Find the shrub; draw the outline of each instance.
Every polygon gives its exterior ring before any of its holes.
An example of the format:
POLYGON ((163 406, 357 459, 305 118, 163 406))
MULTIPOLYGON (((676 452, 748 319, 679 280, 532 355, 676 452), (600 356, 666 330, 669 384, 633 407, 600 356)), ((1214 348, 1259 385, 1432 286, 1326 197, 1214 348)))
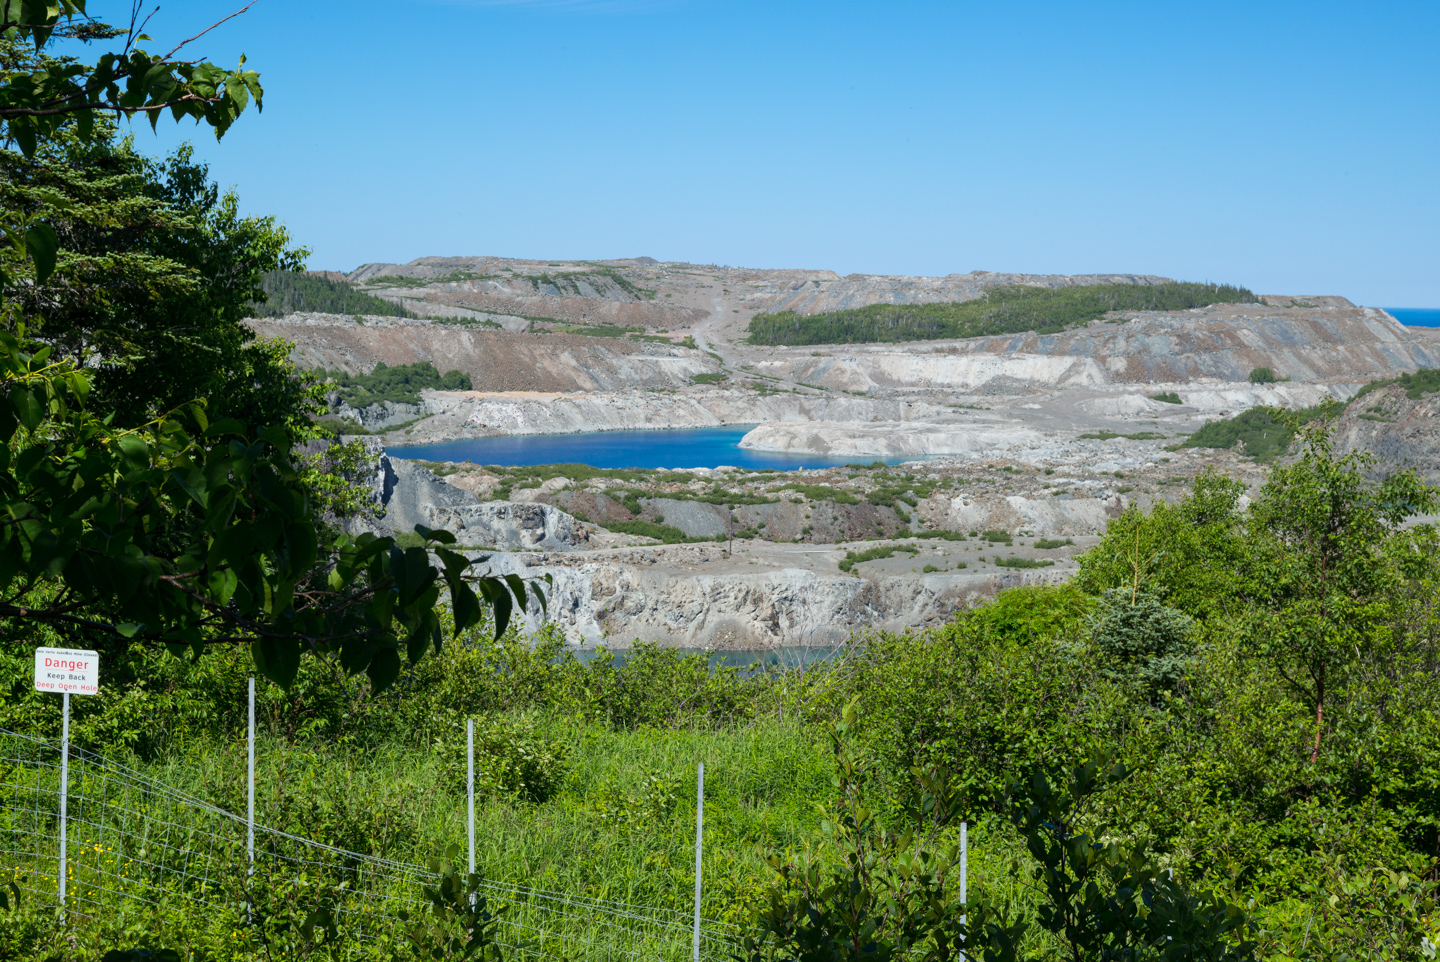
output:
POLYGON ((847 551, 846 557, 837 565, 841 571, 850 572, 857 564, 892 557, 897 551, 916 554, 920 551, 917 547, 906 545, 892 545, 867 549, 861 552, 847 551))
POLYGON ((1251 370, 1247 379, 1252 383, 1259 384, 1265 384, 1277 382, 1277 377, 1272 369, 1268 367, 1259 367, 1251 370))
MULTIPOLYGON (((567 769, 568 751, 567 746, 552 741, 536 730, 534 719, 528 715, 514 717, 492 714, 475 719, 475 777, 477 797, 496 795, 510 796, 534 803, 544 803, 560 789, 567 769)), ((467 739, 464 721, 455 720, 432 744, 432 750, 444 763, 449 787, 458 793, 465 793, 467 769, 465 754, 467 739)))
POLYGON ((1122 588, 1106 589, 1089 621, 1092 643, 1107 662, 1108 669, 1120 679, 1138 685, 1153 695, 1162 690, 1172 690, 1183 677, 1190 663, 1190 633, 1194 620, 1180 611, 1163 605, 1151 592, 1122 588))
POLYGON ((1172 391, 1170 392, 1165 392, 1152 396, 1151 399, 1164 403, 1179 405, 1183 403, 1178 393, 1172 391))

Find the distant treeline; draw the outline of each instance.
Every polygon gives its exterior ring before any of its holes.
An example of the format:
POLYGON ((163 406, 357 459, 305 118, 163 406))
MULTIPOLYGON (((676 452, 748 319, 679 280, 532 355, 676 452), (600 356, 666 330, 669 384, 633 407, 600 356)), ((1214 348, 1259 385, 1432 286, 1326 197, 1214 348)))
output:
POLYGON ((308 273, 288 271, 273 271, 263 275, 262 286, 267 296, 265 302, 255 304, 254 317, 282 317, 293 313, 308 312, 347 315, 369 315, 414 318, 418 315, 394 303, 360 291, 351 284, 308 273))
POLYGON ((337 389, 341 399, 356 409, 385 401, 416 404, 420 402, 419 392, 424 389, 455 390, 472 390, 472 382, 469 375, 458 370, 449 370, 442 376, 434 365, 428 362, 419 362, 407 365, 386 366, 382 361, 369 374, 351 375, 338 371, 320 371, 337 389))
POLYGON ((982 297, 968 302, 913 305, 882 305, 803 316, 792 311, 757 314, 749 323, 749 340, 752 344, 793 346, 827 344, 887 342, 957 338, 1026 332, 1055 333, 1101 318, 1109 311, 1159 311, 1187 309, 1218 303, 1253 303, 1259 300, 1249 289, 1227 285, 1172 282, 1157 285, 1111 284, 1056 288, 1017 286, 995 288, 982 297))

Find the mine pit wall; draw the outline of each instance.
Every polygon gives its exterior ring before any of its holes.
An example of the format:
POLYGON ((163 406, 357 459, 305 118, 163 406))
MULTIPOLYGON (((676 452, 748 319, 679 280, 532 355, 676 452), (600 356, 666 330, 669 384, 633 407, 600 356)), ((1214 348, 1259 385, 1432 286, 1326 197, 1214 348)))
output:
POLYGON ((1099 388, 1136 383, 1244 382, 1253 368, 1267 367, 1298 382, 1379 377, 1440 365, 1440 343, 1401 325, 1383 311, 1371 308, 1290 309, 1236 304, 1177 314, 1141 314, 1127 324, 1108 323, 1054 335, 1024 334, 900 345, 826 346, 777 350, 775 356, 756 365, 758 371, 838 389, 860 391, 882 388, 930 388, 979 392, 1004 383, 1039 388, 1099 388))
POLYGON ((754 424, 772 421, 834 420, 855 422, 915 420, 954 412, 938 405, 876 399, 819 395, 758 395, 724 390, 680 395, 621 393, 537 396, 497 396, 474 392, 424 392, 425 405, 433 415, 406 436, 407 443, 425 443, 426 439, 591 432, 619 430, 717 427, 730 424, 754 424))
MULTIPOLYGON (((518 553, 492 555, 491 570, 535 579, 550 574, 548 620, 558 624, 572 644, 628 646, 638 639, 675 647, 750 650, 797 645, 827 646, 841 644, 863 629, 901 630, 939 623, 1011 586, 1063 582, 1071 571, 1054 569, 989 575, 937 574, 866 578, 821 575, 799 568, 740 574, 694 574, 656 570, 658 552, 635 549, 616 561, 593 560, 579 567, 546 564, 547 556, 518 553)), ((535 604, 522 621, 522 630, 535 630, 544 622, 535 604)), ((697 545, 695 555, 711 551, 717 558, 721 549, 697 545)))
POLYGON ((282 338, 295 345, 290 358, 300 367, 336 369, 352 374, 370 372, 380 361, 390 366, 426 361, 442 372, 457 368, 470 376, 477 391, 610 391, 631 388, 675 388, 689 385, 692 375, 715 371, 714 361, 702 352, 673 345, 571 335, 530 335, 404 320, 364 323, 298 323, 252 320, 249 325, 261 336, 282 338))

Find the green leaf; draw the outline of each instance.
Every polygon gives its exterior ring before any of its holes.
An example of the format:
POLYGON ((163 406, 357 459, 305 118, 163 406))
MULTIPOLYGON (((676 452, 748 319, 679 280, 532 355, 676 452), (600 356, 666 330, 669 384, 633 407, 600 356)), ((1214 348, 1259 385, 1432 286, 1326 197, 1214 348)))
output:
POLYGON ((263 676, 287 689, 292 685, 299 669, 300 647, 299 639, 289 638, 277 639, 273 638, 263 638, 252 643, 252 656, 258 672, 263 676))
POLYGON ((44 416, 44 407, 41 403, 28 388, 18 386, 11 389, 9 400, 13 406, 20 422, 27 430, 32 432, 39 426, 44 416))
POLYGON ((9 134, 16 142, 26 159, 33 159, 36 148, 36 132, 28 118, 20 117, 11 118, 7 125, 9 134))
POLYGON ((58 238, 48 224, 37 223, 26 232, 25 239, 26 247, 34 263, 36 272, 36 283, 44 283, 55 269, 58 249, 58 238))
POLYGON ((388 688, 399 676, 402 667, 398 652, 393 648, 382 648, 375 654, 366 670, 374 694, 378 694, 388 688))
POLYGON ((454 578, 449 581, 454 624, 454 635, 458 636, 462 631, 479 623, 481 618, 481 606, 474 593, 464 581, 458 578, 454 578))

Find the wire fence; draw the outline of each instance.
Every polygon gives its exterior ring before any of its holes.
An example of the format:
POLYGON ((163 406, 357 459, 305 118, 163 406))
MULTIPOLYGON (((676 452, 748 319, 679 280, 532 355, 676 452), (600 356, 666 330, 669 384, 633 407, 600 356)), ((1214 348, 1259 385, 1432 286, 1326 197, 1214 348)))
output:
MULTIPOLYGON (((35 899, 51 898, 68 919, 95 916, 127 902, 172 907, 177 899, 210 909, 255 912, 257 900, 284 898, 302 889, 307 900, 330 909, 341 937, 359 941, 402 939, 405 913, 413 920, 430 906, 422 891, 441 879, 430 868, 353 852, 256 824, 253 864, 246 853, 246 819, 103 757, 71 746, 69 753, 65 904, 59 905, 61 863, 61 744, 0 729, 0 856, 8 868, 28 876, 27 889, 35 899)), ((681 961, 692 958, 693 920, 688 913, 483 880, 479 891, 499 913, 499 943, 515 956, 618 962, 627 958, 681 961)), ((740 933, 734 925, 702 920, 699 957, 718 962, 739 953, 740 933)))

